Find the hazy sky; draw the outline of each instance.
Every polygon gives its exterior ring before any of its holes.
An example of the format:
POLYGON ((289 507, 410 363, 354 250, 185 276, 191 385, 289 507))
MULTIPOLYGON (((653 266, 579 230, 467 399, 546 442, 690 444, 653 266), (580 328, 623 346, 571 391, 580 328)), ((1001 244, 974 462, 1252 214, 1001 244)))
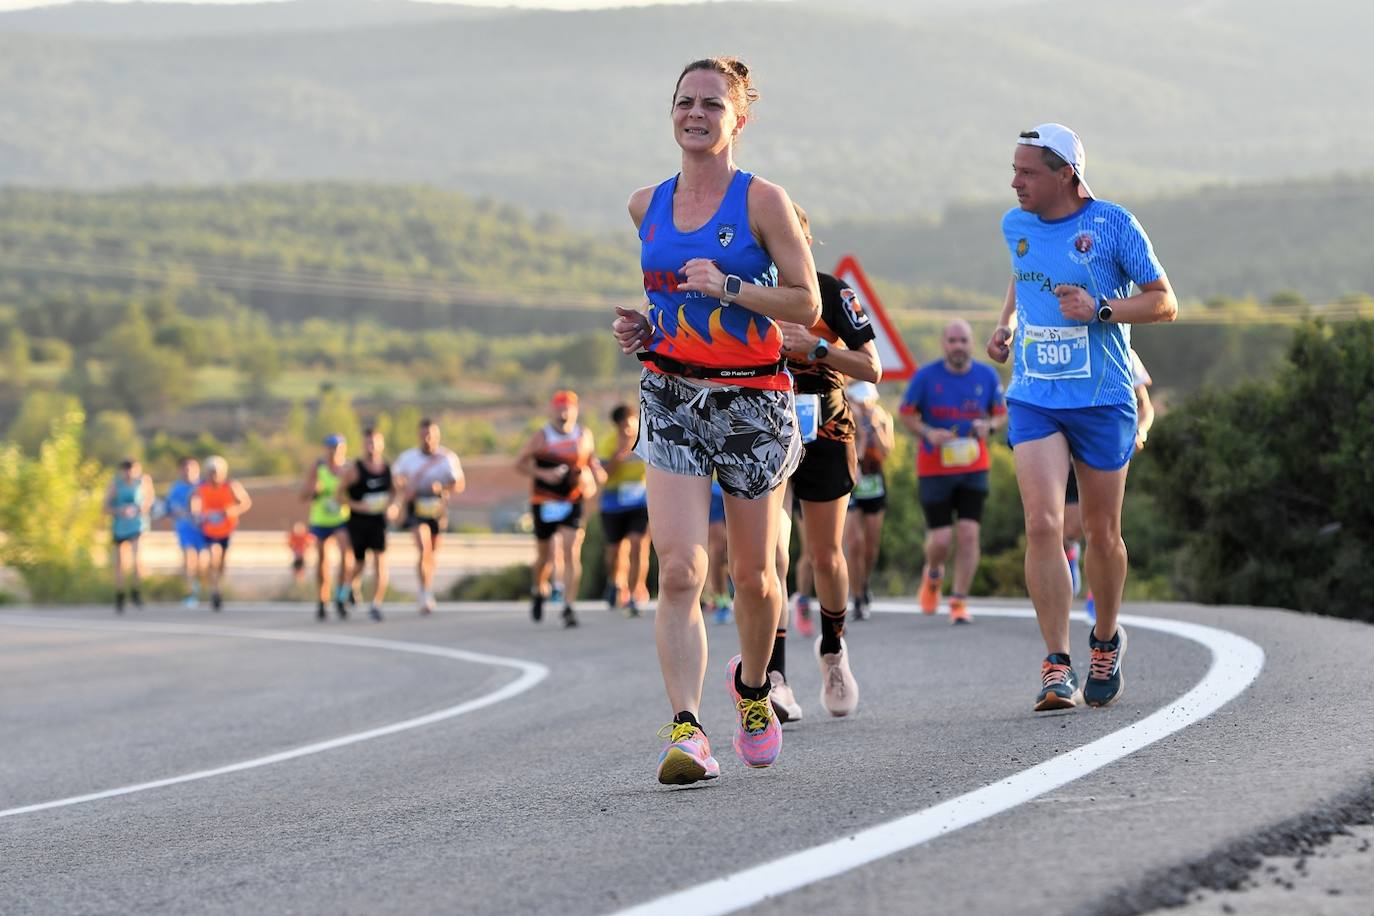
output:
MULTIPOLYGON (((461 5, 506 6, 564 9, 581 9, 615 7, 634 5, 654 5, 673 2, 683 2, 683 0, 489 0, 485 2, 470 0, 430 0, 430 2, 451 3, 461 5)), ((53 5, 68 2, 68 0, 0 0, 0 10, 11 10, 53 5)), ((235 3, 250 2, 280 2, 280 0, 146 0, 149 2, 235 3)), ((99 0, 99 2, 119 2, 119 0, 99 0)))

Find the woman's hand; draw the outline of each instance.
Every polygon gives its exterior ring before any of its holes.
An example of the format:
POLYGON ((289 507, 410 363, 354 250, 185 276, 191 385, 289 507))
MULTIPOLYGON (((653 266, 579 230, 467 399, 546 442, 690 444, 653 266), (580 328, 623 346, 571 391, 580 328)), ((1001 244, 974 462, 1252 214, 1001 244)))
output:
POLYGON ((647 347, 653 336, 652 329, 646 316, 636 311, 616 306, 617 317, 612 324, 613 333, 624 354, 632 354, 647 347))
POLYGON ((714 298, 720 298, 724 293, 724 284, 725 276, 712 259, 694 258, 686 262, 682 271, 686 279, 678 288, 704 294, 714 298))

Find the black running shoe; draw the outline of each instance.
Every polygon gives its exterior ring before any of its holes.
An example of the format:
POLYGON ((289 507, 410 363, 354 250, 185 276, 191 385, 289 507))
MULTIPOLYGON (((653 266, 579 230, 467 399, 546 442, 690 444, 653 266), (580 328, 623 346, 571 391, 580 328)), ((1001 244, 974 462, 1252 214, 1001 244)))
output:
POLYGON ((1097 707, 1107 707, 1118 699, 1124 686, 1124 676, 1120 667, 1128 644, 1125 630, 1119 625, 1112 641, 1106 642, 1097 639, 1090 629, 1090 641, 1091 657, 1089 674, 1084 684, 1083 697, 1087 705, 1097 707))
POLYGON ((855 621, 865 621, 869 619, 870 614, 867 608, 861 600, 855 600, 853 603, 850 618, 855 621))
POLYGON ((627 619, 632 618, 636 618, 640 616, 640 611, 636 603, 632 600, 627 604, 623 610, 623 614, 627 619))
POLYGON ((115 600, 115 611, 118 615, 124 613, 125 609, 125 596, 123 592, 117 592, 115 600))
POLYGON ((370 607, 369 614, 370 618, 375 621, 380 622, 384 619, 380 608, 375 604, 370 607))
POLYGON ((357 606, 357 591, 351 585, 348 590, 348 605, 352 608, 357 606))
POLYGON ((213 592, 211 596, 211 601, 212 611, 217 612, 221 611, 223 604, 222 595, 218 592, 213 592))
POLYGON ((348 615, 348 609, 345 600, 335 600, 335 609, 338 619, 343 620, 347 619, 348 615))
POLYGON ((603 593, 603 599, 607 604, 609 610, 615 611, 617 606, 616 600, 618 595, 618 589, 614 583, 608 583, 603 593))
POLYGON ((133 589, 130 593, 132 603, 135 609, 143 609, 144 605, 139 589, 133 589))
POLYGON ((1075 707, 1082 696, 1076 674, 1071 667, 1069 657, 1061 654, 1050 654, 1042 664, 1042 688, 1038 694, 1034 707, 1035 712, 1044 711, 1071 709, 1075 707))
POLYGON ((531 617, 534 622, 541 622, 543 615, 543 606, 545 599, 543 595, 537 593, 532 596, 531 612, 531 617))
POLYGON ((561 616, 562 623, 564 628, 572 628, 578 626, 578 621, 572 605, 565 605, 562 611, 561 616))
POLYGON ((317 608, 317 612, 316 617, 318 621, 323 622, 327 620, 327 612, 324 602, 319 602, 317 608))

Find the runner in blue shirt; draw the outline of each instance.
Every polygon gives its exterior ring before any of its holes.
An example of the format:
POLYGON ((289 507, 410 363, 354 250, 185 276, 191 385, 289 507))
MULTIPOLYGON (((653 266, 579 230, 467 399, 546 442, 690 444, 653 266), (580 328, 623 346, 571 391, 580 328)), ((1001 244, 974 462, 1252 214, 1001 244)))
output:
POLYGON ((1127 467, 1135 445, 1137 426, 1130 351, 1130 325, 1170 321, 1177 315, 1177 301, 1143 228, 1124 207, 1095 199, 1084 177, 1085 157, 1080 137, 1062 124, 1048 123, 1021 134, 1015 150, 1012 183, 1020 205, 1003 216, 1003 232, 1011 255, 1012 277, 999 324, 986 349, 997 362, 1013 361, 1013 378, 1008 390, 1009 428, 1026 522, 1028 587, 1049 655, 1042 664, 1042 684, 1034 710, 1073 708, 1080 698, 1091 706, 1108 706, 1120 696, 1126 636, 1117 621, 1128 564, 1120 523, 1127 467), (1091 668, 1081 690, 1069 656, 1069 615, 1073 587, 1062 543, 1066 486, 1071 462, 1077 474, 1087 546, 1088 578, 1097 603, 1097 620, 1090 634, 1091 668))
POLYGON ((179 463, 179 477, 171 486, 166 497, 166 513, 173 519, 179 547, 182 553, 183 571, 187 587, 187 594, 183 601, 185 607, 193 609, 198 606, 201 581, 201 553, 209 549, 199 522, 196 494, 200 483, 200 466, 196 459, 184 456, 179 463))

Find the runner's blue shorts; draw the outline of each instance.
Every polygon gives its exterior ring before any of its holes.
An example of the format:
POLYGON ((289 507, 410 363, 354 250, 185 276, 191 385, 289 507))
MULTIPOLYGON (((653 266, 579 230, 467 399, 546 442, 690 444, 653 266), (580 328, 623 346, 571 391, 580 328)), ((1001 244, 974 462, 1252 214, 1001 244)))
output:
POLYGON ((188 550, 203 551, 207 549, 206 539, 198 524, 193 521, 184 521, 178 520, 175 527, 180 550, 188 550))
POLYGON ((1134 451, 1137 427, 1136 402, 1080 408, 1045 408, 1009 399, 1008 443, 1014 448, 1021 443, 1042 439, 1057 433, 1064 435, 1074 458, 1097 470, 1112 471, 1120 469, 1128 463, 1134 451))

